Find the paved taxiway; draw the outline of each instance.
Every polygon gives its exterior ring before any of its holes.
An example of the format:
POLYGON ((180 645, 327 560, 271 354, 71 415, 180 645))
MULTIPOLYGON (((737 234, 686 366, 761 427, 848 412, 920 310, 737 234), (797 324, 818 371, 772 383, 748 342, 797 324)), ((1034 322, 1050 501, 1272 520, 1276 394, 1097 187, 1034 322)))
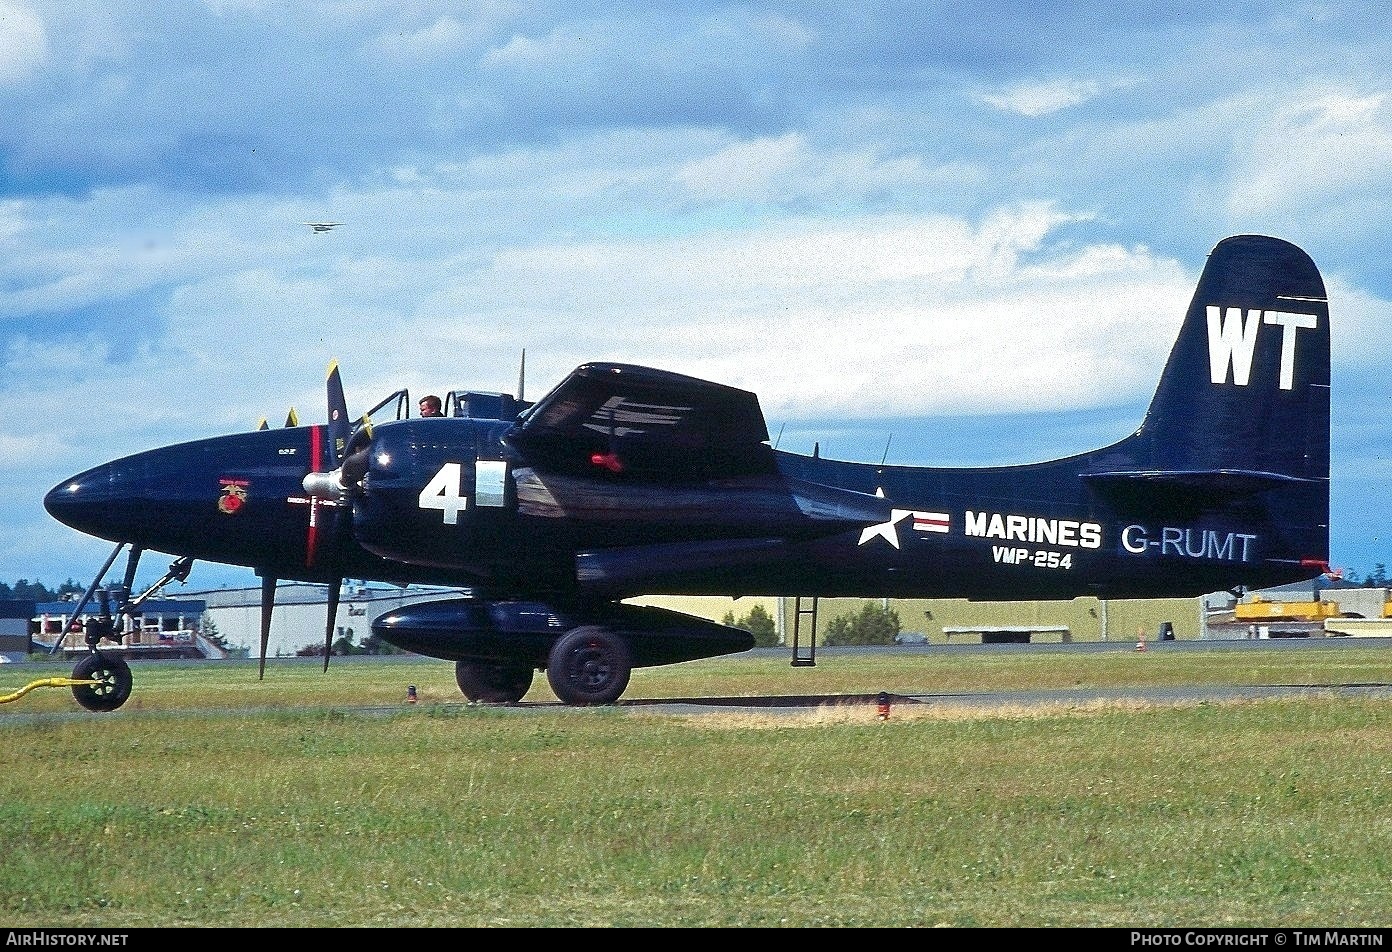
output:
MULTIPOLYGON (((891 707, 904 704, 991 708, 1002 707, 1037 707, 1127 701, 1155 704, 1182 704, 1208 701, 1251 700, 1331 694, 1392 699, 1392 681, 1354 684, 1307 684, 1134 686, 1100 689, 1061 689, 967 693, 890 693, 891 707)), ((619 706, 687 713, 734 711, 787 713, 830 704, 877 705, 878 693, 848 695, 803 695, 756 697, 716 697, 620 700, 619 706)), ((831 659, 846 655, 889 652, 923 657, 946 654, 1073 653, 1135 652, 1135 642, 1112 641, 1059 644, 954 645, 818 648, 815 657, 831 659)), ((1389 651, 1389 673, 1392 677, 1392 638, 1356 638, 1185 640, 1148 642, 1145 650, 1155 653, 1271 650, 1301 651, 1311 648, 1366 648, 1380 645, 1389 651)), ((750 654, 791 656, 787 648, 754 649, 750 654)))

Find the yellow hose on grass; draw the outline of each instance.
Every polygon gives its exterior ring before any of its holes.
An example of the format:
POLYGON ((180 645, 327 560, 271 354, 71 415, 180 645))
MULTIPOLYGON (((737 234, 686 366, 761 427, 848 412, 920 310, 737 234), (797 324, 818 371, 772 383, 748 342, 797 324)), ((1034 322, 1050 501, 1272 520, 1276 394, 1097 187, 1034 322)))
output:
POLYGON ((0 704, 13 702, 31 691, 40 687, 68 687, 99 684, 99 681, 90 679, 77 679, 65 677, 52 677, 37 680, 10 694, 0 696, 0 704))

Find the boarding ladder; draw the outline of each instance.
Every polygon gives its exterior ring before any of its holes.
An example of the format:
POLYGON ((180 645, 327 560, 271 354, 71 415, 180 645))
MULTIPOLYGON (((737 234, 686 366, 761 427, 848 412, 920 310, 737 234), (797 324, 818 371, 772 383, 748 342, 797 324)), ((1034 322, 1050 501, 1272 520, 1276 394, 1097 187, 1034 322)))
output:
POLYGON ((793 653, 791 665, 795 667, 802 666, 815 666, 816 640, 816 621, 818 600, 816 596, 810 597, 810 608, 803 607, 804 597, 798 594, 795 598, 795 607, 793 623, 792 649, 793 653), (801 641, 801 629, 804 616, 808 618, 809 633, 805 652, 801 641))

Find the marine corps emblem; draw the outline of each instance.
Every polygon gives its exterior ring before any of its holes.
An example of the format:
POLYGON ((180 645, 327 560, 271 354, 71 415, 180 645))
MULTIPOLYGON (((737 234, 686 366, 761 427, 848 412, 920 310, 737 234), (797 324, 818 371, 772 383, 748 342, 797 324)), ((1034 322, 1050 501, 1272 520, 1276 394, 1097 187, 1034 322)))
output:
POLYGON ((226 514, 235 514, 244 506, 247 496, 246 488, 249 482, 243 480, 224 479, 220 480, 222 487, 222 493, 218 501, 218 510, 226 514))

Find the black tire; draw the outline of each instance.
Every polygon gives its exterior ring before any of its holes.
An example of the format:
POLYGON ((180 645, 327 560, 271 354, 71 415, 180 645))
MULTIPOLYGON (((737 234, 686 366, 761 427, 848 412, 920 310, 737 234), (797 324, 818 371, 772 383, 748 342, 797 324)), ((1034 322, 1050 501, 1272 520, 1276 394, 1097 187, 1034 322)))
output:
POLYGON ((76 664, 72 674, 73 680, 96 680, 97 684, 72 686, 72 693, 79 704, 87 710, 99 712, 106 712, 115 710, 123 705, 131 693, 133 678, 128 664, 120 657, 93 651, 76 664))
POLYGON ((563 703, 571 705, 601 705, 614 703, 627 687, 631 673, 631 655, 626 641, 607 630, 596 626, 582 626, 572 630, 558 639, 550 651, 547 668, 547 677, 552 690, 563 703))
POLYGON ((471 702, 496 703, 514 703, 521 700, 531 687, 534 670, 531 666, 525 665, 479 662, 461 660, 456 663, 456 680, 461 691, 471 702))

